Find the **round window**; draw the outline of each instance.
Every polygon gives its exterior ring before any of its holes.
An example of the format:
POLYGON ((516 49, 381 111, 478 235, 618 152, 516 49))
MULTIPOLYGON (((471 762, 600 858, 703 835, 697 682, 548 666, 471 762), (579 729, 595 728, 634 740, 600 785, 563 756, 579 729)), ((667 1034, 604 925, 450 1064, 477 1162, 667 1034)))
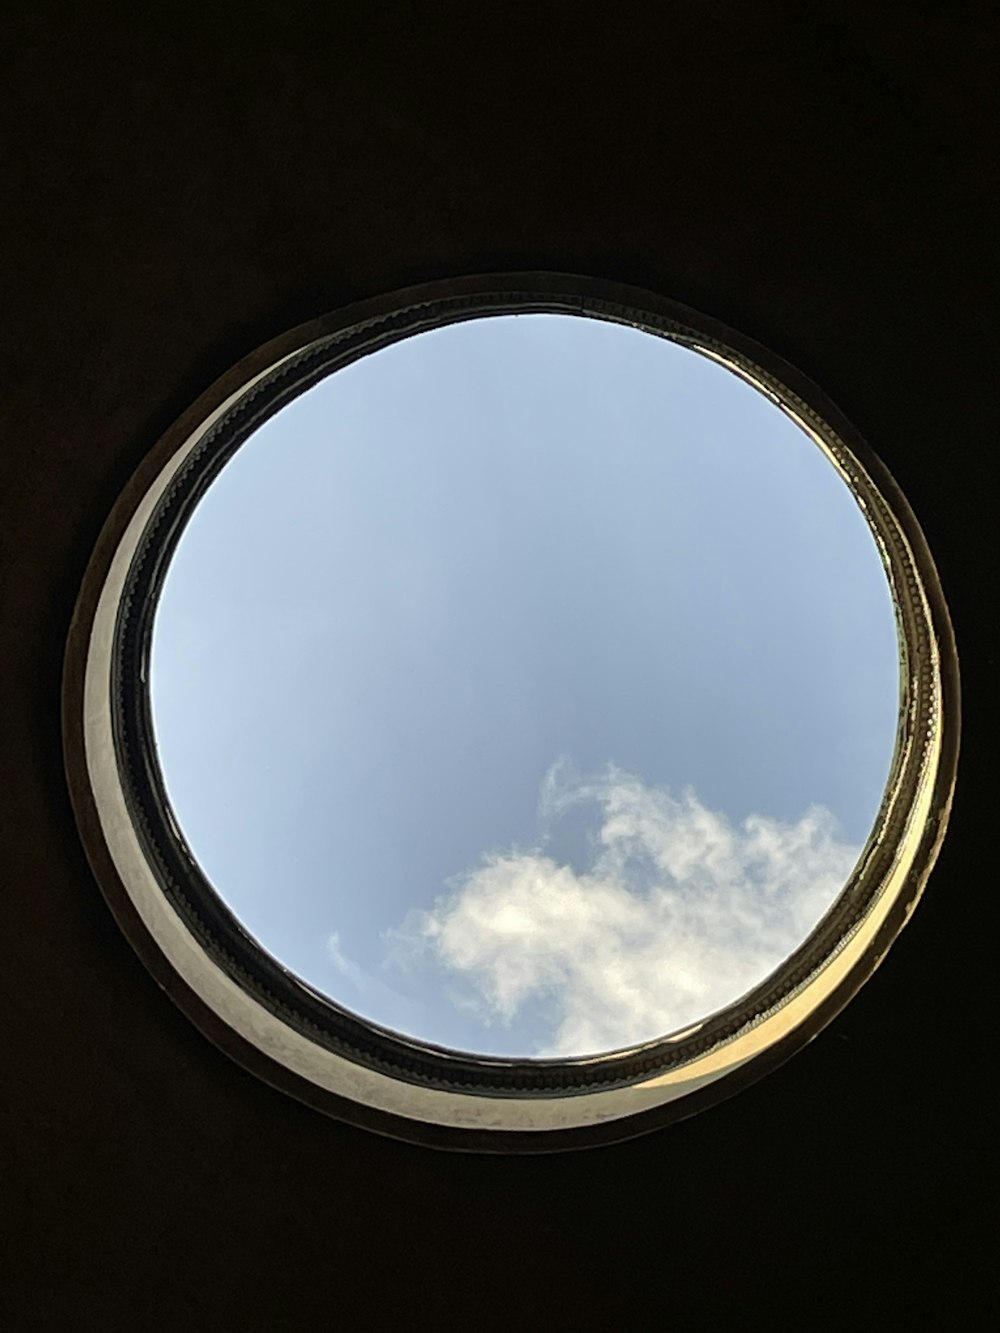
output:
POLYGON ((538 1149, 636 1133, 734 1090, 812 1035, 867 977, 917 898, 944 827, 956 728, 948 622, 920 535, 888 477, 809 384, 727 329, 645 294, 578 279, 531 275, 457 282, 403 293, 313 325, 265 348, 204 399, 161 443, 113 513, 82 595, 67 668, 67 754, 80 823, 105 892, 134 943, 201 1027, 257 1073, 328 1110, 397 1133, 451 1144, 538 1149))

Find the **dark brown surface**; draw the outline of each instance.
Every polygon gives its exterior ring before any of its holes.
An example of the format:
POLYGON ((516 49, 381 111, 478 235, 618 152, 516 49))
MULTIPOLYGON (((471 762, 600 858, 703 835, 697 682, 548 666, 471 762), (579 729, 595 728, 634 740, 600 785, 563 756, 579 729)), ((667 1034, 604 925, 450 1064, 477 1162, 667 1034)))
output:
POLYGON ((999 24, 949 7, 932 22, 889 6, 693 3, 619 10, 588 4, 376 6, 341 2, 309 11, 267 6, 165 7, 162 15, 25 4, 0 29, 4 192, 2 460, 3 788, 3 1056, 0 1307, 10 1328, 689 1328, 990 1327, 995 1296, 990 1071, 994 968, 995 698, 993 454, 1000 408, 997 181, 999 24), (781 1070, 720 1108, 631 1144, 560 1157, 509 1159, 448 1155, 390 1142, 321 1117, 246 1075, 199 1036, 149 978, 113 923, 81 854, 62 773, 59 701, 62 651, 75 594, 107 508, 157 434, 216 376, 262 340, 341 303, 427 278, 506 268, 580 271, 648 286, 720 317, 800 365, 852 416, 902 484, 929 535, 951 604, 963 667, 964 747, 952 829, 926 899, 880 972, 829 1030, 781 1070))

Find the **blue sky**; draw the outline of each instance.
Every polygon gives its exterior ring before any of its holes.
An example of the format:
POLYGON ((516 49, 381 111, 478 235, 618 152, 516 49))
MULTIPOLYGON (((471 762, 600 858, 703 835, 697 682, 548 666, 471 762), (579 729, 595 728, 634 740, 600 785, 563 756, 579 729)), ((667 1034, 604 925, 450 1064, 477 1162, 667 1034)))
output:
POLYGON ((696 1020, 760 980, 804 936, 836 895, 868 834, 888 772, 897 718, 898 656, 889 590, 864 518, 827 458, 777 409, 731 373, 695 353, 634 329, 572 316, 501 316, 411 337, 326 379, 257 431, 210 489, 182 537, 156 617, 152 671, 155 728, 170 798, 190 844, 216 889, 273 955, 342 1004, 415 1036, 488 1054, 578 1054, 641 1040, 696 1020))

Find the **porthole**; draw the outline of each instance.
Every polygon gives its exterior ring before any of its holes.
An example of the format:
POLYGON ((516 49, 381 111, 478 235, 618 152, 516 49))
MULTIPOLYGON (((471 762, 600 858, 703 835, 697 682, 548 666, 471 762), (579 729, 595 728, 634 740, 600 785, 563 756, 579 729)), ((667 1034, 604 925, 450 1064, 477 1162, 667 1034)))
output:
POLYGON ((64 699, 67 763, 79 824, 100 884, 127 935, 162 984, 221 1047, 262 1077, 324 1110, 389 1133, 450 1146, 531 1152, 623 1137, 690 1113, 752 1080, 814 1035, 869 975, 917 902, 944 830, 957 747, 957 672, 946 611, 918 525, 884 469, 818 391, 764 350, 696 313, 641 292, 587 279, 531 274, 454 281, 398 293, 313 323, 259 350, 204 396, 154 449, 112 513, 89 569, 69 642, 64 699))

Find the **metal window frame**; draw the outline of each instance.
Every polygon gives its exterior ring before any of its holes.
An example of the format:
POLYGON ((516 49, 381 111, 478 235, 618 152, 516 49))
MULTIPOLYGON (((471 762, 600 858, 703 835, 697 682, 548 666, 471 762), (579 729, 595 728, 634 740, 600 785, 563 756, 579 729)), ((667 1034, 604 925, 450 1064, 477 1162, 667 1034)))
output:
POLYGON ((167 991, 216 1043, 260 1076, 326 1111, 393 1135, 449 1147, 535 1152, 623 1138, 690 1113, 752 1081, 820 1031, 872 972, 917 903, 943 837, 954 783, 959 727, 958 665, 948 613, 928 549, 910 509, 883 465, 815 385, 757 343, 675 302, 620 284, 569 275, 528 273, 454 279, 406 289, 311 322, 263 346, 207 391, 151 450, 108 518, 84 580, 68 642, 64 683, 64 728, 67 771, 81 835, 99 884, 127 937, 167 991), (176 542, 201 496, 238 448, 265 420, 315 383, 365 355, 406 337, 464 320, 527 312, 562 313, 619 322, 680 343, 726 366, 776 403, 826 452, 864 512, 879 548, 896 609, 900 648, 900 712, 894 760, 878 817, 855 871, 837 900, 803 945, 751 993, 685 1032, 593 1058, 519 1061, 475 1056, 412 1040, 367 1021, 314 990, 269 955, 216 896, 176 826, 156 759, 148 686, 149 652, 156 601, 176 542))

